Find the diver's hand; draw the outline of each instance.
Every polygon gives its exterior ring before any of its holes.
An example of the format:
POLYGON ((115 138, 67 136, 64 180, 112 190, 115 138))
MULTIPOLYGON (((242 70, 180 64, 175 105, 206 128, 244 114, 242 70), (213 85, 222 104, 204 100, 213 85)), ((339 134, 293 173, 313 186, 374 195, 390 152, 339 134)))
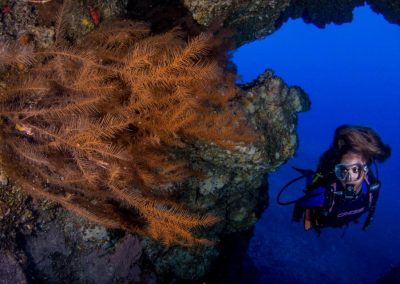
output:
POLYGON ((366 231, 372 222, 372 219, 371 219, 367 221, 362 228, 363 231, 366 231))

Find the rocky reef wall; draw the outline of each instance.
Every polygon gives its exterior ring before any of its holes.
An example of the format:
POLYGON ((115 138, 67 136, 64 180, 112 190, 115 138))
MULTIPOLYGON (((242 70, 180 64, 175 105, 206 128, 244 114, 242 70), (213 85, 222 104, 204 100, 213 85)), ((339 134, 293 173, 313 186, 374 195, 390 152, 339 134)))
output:
POLYGON ((360 6, 367 4, 371 6, 372 10, 383 15, 391 23, 399 23, 400 7, 400 1, 396 0, 392 1, 368 0, 294 0, 274 1, 276 0, 262 1, 255 0, 249 1, 208 1, 184 0, 183 3, 192 15, 194 20, 202 26, 206 26, 219 25, 219 27, 233 30, 235 34, 235 39, 238 46, 269 35, 276 31, 285 22, 290 18, 301 18, 307 23, 313 24, 320 28, 324 28, 326 24, 340 24, 352 22, 353 17, 353 9, 360 6))

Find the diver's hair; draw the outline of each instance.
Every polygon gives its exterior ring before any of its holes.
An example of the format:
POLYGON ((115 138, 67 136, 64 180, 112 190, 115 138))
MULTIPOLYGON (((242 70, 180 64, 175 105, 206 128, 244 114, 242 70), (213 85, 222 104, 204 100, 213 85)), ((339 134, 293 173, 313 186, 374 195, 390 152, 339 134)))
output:
POLYGON ((376 160, 382 162, 386 160, 391 154, 391 149, 389 145, 383 143, 382 139, 380 137, 374 130, 368 127, 362 126, 342 125, 337 128, 334 136, 333 143, 332 147, 336 149, 339 153, 340 158, 345 154, 351 152, 361 154, 364 158, 369 165, 376 160))
POLYGON ((391 156, 391 149, 389 145, 383 143, 383 141, 375 131, 368 127, 362 126, 343 125, 338 127, 335 131, 333 142, 330 148, 320 157, 317 171, 321 173, 323 177, 318 184, 329 184, 335 180, 334 169, 335 165, 340 162, 343 156, 348 153, 355 153, 360 154, 369 166, 376 160, 377 161, 382 162, 391 156))

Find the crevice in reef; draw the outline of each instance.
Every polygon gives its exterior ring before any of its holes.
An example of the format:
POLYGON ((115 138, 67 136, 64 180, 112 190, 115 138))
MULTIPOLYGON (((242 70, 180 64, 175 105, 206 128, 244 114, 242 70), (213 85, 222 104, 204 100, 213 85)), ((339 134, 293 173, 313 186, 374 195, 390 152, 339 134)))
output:
POLYGON ((191 32, 193 34, 198 34, 200 31, 205 29, 194 20, 185 6, 178 0, 169 0, 165 1, 153 0, 137 1, 133 0, 129 0, 127 6, 127 16, 132 19, 139 20, 151 23, 151 28, 154 33, 163 33, 179 25, 183 30, 191 32))
MULTIPOLYGON (((255 225, 251 226, 248 230, 231 233, 221 238, 218 248, 220 255, 214 262, 210 271, 206 276, 195 282, 198 283, 218 284, 243 283, 255 283, 255 281, 259 272, 252 260, 247 254, 249 244, 254 234, 255 225)), ((260 198, 255 211, 256 217, 258 220, 264 211, 269 205, 269 189, 267 175, 265 175, 263 182, 258 192, 260 192, 262 196, 260 198)))

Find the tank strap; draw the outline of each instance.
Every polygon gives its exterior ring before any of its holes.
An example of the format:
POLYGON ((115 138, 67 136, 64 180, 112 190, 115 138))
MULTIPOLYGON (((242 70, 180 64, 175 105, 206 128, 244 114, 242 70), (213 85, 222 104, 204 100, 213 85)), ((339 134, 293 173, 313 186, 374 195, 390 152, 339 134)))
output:
POLYGON ((335 204, 335 198, 334 198, 337 187, 336 183, 332 183, 330 187, 331 187, 331 192, 329 193, 333 196, 329 197, 332 199, 331 204, 328 210, 329 213, 331 213, 335 204))
POLYGON ((369 177, 369 175, 367 174, 364 179, 367 185, 368 199, 368 208, 372 208, 370 207, 373 205, 374 197, 373 191, 372 193, 370 186, 371 188, 371 183, 369 177))

